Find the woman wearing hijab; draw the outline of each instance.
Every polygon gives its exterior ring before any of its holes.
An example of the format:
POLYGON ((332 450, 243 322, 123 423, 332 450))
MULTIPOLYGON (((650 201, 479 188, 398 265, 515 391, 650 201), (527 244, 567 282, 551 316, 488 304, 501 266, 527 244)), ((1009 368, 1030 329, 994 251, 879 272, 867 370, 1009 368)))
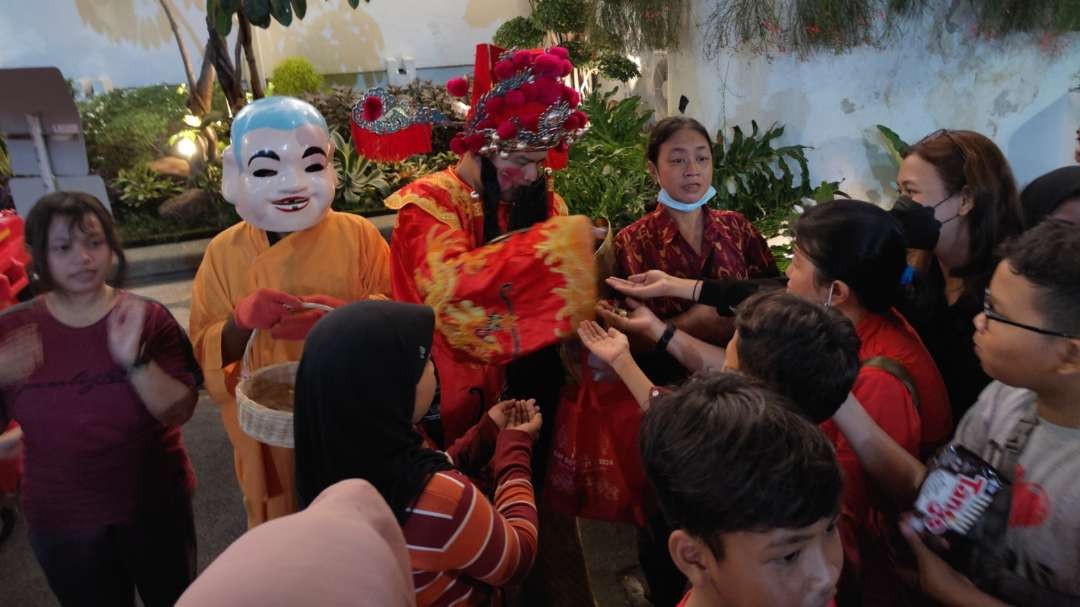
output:
POLYGON ((374 487, 366 481, 353 479, 337 483, 323 492, 302 512, 268 522, 246 533, 217 558, 180 598, 177 607, 291 607, 299 605, 318 605, 322 607, 412 607, 416 606, 405 540, 392 512, 374 487))
MULTIPOLYGON (((427 306, 383 301, 364 301, 340 308, 318 323, 308 337, 299 368, 295 394, 295 440, 297 481, 300 503, 306 506, 324 489, 344 479, 357 478, 369 481, 384 498, 405 533, 418 605, 486 605, 498 587, 524 577, 532 565, 537 543, 537 517, 530 474, 531 447, 542 422, 533 402, 519 401, 505 408, 505 428, 498 431, 491 466, 495 487, 493 505, 446 454, 425 447, 415 425, 429 409, 437 386, 430 354, 436 318, 427 306)), ((480 428, 469 434, 480 436, 480 428)))

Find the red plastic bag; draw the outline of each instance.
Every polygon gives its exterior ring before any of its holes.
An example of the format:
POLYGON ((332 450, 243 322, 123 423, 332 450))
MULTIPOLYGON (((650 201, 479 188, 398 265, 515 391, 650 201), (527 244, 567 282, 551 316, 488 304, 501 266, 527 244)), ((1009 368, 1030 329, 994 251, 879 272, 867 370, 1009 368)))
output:
POLYGON ((556 416, 552 450, 545 481, 544 498, 553 509, 566 514, 610 522, 632 523, 640 527, 644 526, 643 491, 645 480, 638 447, 638 435, 642 414, 640 407, 619 379, 610 373, 598 372, 587 364, 588 351, 581 355, 582 379, 578 385, 569 385, 565 391, 556 416))

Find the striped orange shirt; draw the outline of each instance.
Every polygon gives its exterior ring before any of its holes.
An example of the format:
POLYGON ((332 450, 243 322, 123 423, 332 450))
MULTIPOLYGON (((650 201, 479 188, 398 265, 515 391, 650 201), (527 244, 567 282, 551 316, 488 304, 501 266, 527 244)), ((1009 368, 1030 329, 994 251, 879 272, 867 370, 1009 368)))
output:
POLYGON ((492 463, 496 484, 493 504, 459 471, 440 472, 434 475, 411 510, 411 514, 403 528, 409 551, 418 606, 471 606, 488 604, 494 588, 522 579, 532 566, 537 546, 537 515, 530 475, 531 440, 527 433, 514 430, 504 430, 499 433, 492 463))

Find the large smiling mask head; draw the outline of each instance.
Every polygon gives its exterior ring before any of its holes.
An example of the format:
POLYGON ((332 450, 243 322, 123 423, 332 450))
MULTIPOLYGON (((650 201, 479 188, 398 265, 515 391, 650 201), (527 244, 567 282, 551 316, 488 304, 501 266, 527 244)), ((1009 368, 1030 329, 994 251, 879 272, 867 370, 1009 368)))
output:
POLYGON ((222 192, 226 200, 235 205, 238 213, 246 221, 263 230, 286 233, 304 230, 317 224, 325 217, 333 200, 336 186, 336 173, 332 162, 334 151, 325 120, 312 105, 295 98, 275 96, 258 100, 246 106, 235 116, 231 130, 231 145, 224 150, 222 192))

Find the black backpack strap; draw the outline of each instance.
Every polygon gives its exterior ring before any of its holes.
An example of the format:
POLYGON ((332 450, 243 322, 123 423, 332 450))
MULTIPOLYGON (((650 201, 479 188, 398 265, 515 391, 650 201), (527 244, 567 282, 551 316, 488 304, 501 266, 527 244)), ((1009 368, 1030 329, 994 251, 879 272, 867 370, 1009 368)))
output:
POLYGON ((886 356, 875 356, 863 362, 861 367, 881 369, 901 382, 911 396, 913 404, 917 413, 921 411, 921 400, 915 382, 904 366, 896 360, 886 356))

